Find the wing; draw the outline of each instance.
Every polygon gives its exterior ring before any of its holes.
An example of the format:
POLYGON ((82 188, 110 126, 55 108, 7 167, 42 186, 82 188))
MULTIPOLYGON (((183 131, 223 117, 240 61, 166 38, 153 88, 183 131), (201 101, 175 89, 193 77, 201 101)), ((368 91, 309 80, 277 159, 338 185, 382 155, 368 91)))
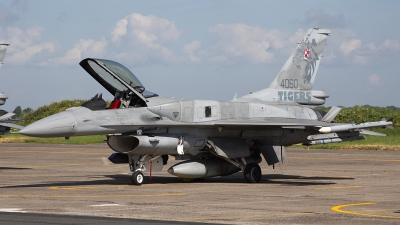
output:
MULTIPOLYGON (((132 130, 141 129, 146 130, 151 129, 155 129, 174 127, 189 127, 204 128, 221 127, 225 129, 237 130, 246 129, 260 130, 274 127, 286 129, 312 129, 317 130, 321 133, 343 132, 356 130, 365 132, 364 128, 381 127, 383 128, 388 127, 392 127, 393 123, 390 121, 380 121, 357 124, 328 123, 323 121, 308 120, 302 119, 280 118, 237 119, 218 120, 214 121, 202 122, 197 123, 179 122, 172 121, 166 118, 156 121, 152 121, 150 124, 148 121, 141 124, 130 125, 114 124, 107 124, 101 125, 101 127, 118 129, 118 127, 124 127, 131 126, 132 130)), ((369 132, 368 134, 374 135, 375 132, 369 132)))

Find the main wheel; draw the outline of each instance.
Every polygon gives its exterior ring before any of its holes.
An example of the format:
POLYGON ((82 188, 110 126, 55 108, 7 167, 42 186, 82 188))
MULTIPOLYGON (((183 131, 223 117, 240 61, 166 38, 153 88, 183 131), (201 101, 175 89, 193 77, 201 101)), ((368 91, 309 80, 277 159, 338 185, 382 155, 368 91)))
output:
POLYGON ((245 180, 249 183, 259 183, 261 179, 262 174, 260 166, 256 163, 249 163, 251 164, 247 164, 245 168, 244 173, 245 180))
POLYGON ((131 180, 133 184, 137 185, 141 185, 143 183, 144 177, 143 173, 140 171, 135 171, 132 175, 131 180))

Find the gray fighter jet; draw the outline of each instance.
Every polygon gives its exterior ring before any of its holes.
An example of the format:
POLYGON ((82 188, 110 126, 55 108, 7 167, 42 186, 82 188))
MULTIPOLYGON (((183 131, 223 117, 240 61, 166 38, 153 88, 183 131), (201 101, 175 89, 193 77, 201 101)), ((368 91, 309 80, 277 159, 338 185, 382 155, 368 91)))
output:
POLYGON ((286 159, 285 146, 300 144, 307 145, 359 140, 364 139, 359 133, 366 133, 374 135, 384 135, 363 129, 373 127, 390 127, 393 123, 385 120, 359 124, 337 124, 332 121, 341 109, 335 106, 326 114, 309 107, 323 104, 328 96, 324 91, 312 90, 312 88, 325 44, 330 30, 315 28, 308 31, 268 88, 228 102, 205 100, 190 100, 180 101, 173 98, 166 98, 147 91, 134 74, 121 64, 110 60, 87 58, 79 63, 88 73, 115 97, 108 109, 104 109, 105 101, 97 95, 82 106, 70 108, 65 111, 45 118, 33 123, 20 131, 24 135, 40 137, 66 137, 82 135, 107 134, 107 142, 110 148, 116 152, 109 157, 111 162, 128 164, 132 173, 132 182, 138 185, 142 184, 144 177, 143 172, 151 172, 160 171, 171 155, 178 160, 185 160, 167 169, 170 174, 183 178, 195 179, 229 175, 242 170, 246 182, 255 183, 260 181, 262 173, 259 164, 262 160, 261 155, 270 166, 286 159))
MULTIPOLYGON (((22 120, 13 119, 11 118, 15 115, 14 113, 10 113, 4 110, 1 110, 0 108, 0 135, 6 134, 7 133, 11 133, 11 128, 19 129, 23 129, 25 127, 15 124, 14 123, 14 122, 18 122, 22 120)), ((0 105, 3 105, 8 97, 4 93, 0 93, 0 105)))
MULTIPOLYGON (((11 129, 12 128, 21 129, 25 127, 19 125, 13 124, 13 122, 17 122, 21 120, 15 120, 11 118, 15 115, 14 113, 10 113, 4 110, 0 110, 0 135, 7 134, 5 133, 10 133, 11 129)), ((3 63, 4 58, 7 50, 7 46, 9 46, 10 45, 0 39, 0 68, 3 63)), ((8 98, 8 96, 1 92, 0 93, 0 105, 4 105, 6 101, 8 98)))

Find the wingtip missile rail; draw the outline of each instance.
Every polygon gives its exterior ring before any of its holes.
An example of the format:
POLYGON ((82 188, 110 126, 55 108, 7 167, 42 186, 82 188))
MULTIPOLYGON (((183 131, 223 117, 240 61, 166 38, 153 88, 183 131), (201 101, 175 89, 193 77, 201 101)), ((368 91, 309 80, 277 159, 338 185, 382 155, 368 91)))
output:
POLYGON ((393 122, 389 121, 378 121, 376 122, 371 122, 356 124, 341 124, 330 126, 320 128, 318 132, 322 133, 343 132, 346 131, 356 130, 365 128, 380 127, 384 128, 389 127, 389 128, 393 126, 393 122))

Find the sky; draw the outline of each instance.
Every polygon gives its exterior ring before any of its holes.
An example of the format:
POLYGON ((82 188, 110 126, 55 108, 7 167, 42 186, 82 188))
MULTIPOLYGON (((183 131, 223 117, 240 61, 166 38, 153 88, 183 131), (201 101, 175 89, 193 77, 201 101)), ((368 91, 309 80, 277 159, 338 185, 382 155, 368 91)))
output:
POLYGON ((269 1, 261 0, 239 1, 231 0, 209 1, 195 1, 173 0, 168 1, 96 0, 70 0, 66 1, 42 0, 1 0, 0 5, 0 39, 10 44, 3 64, 0 69, 0 92, 4 92, 9 98, 1 108, 12 112, 17 106, 35 108, 66 99, 88 99, 101 92, 106 100, 112 100, 113 96, 109 93, 79 66, 79 62, 86 58, 102 58, 119 62, 131 70, 148 90, 163 96, 187 100, 196 99, 230 101, 236 93, 239 97, 268 87, 307 30, 316 26, 331 30, 314 85, 314 89, 323 90, 330 95, 324 106, 343 106, 350 107, 356 105, 391 106, 400 107, 399 89, 400 81, 399 63, 400 59, 400 13, 400 1, 323 1, 269 1))

